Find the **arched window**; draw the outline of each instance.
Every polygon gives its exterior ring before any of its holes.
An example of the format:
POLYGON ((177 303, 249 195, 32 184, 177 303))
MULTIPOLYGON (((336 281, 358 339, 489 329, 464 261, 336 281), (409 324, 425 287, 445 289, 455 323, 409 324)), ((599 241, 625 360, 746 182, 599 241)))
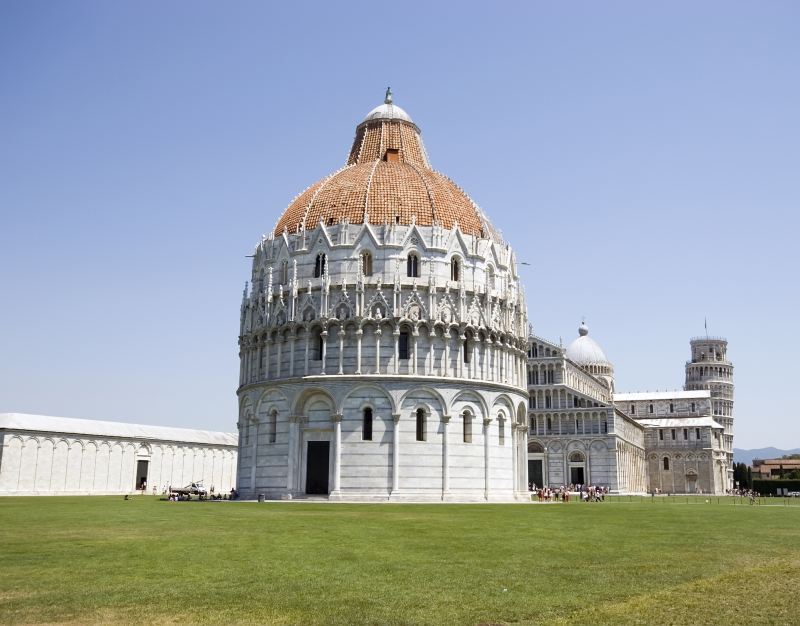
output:
POLYGON ((550 417, 547 417, 547 429, 548 431, 552 430, 552 422, 550 417))
POLYGON ((325 272, 326 268, 326 255, 323 253, 319 253, 316 258, 315 265, 314 273, 314 277, 318 277, 322 276, 325 272))
POLYGON ((288 260, 283 260, 281 264, 280 279, 280 284, 284 286, 288 284, 289 278, 288 264, 288 260))
POLYGON ((406 330, 400 332, 398 340, 398 358, 401 360, 409 360, 409 337, 410 333, 406 330))
POLYGON ((323 345, 324 339, 319 328, 317 328, 312 332, 311 356, 312 360, 318 361, 322 359, 323 351, 323 345))
POLYGON ((696 412, 696 405, 693 401, 691 404, 691 412, 696 412))
POLYGON ((363 275, 368 277, 373 275, 373 271, 372 254, 368 251, 363 251, 361 254, 361 263, 362 271, 363 275))
POLYGON ((419 260, 418 256, 414 253, 410 253, 407 258, 407 277, 419 277, 419 260))
MULTIPOLYGON (((505 419, 501 414, 498 418, 498 445, 503 446, 505 445, 505 430, 504 425, 505 419)), ((532 418, 531 421, 531 431, 536 427, 535 426, 532 418)))
POLYGON ((471 353, 473 344, 473 340, 471 335, 467 335, 463 343, 463 361, 466 365, 470 363, 471 353))
POLYGON ((273 410, 270 414, 269 423, 269 443, 275 443, 277 438, 277 411, 273 410))
POLYGON ((651 415, 654 411, 654 406, 651 402, 649 405, 649 413, 651 413, 651 415))
POLYGON ((424 410, 420 407, 416 412, 416 441, 426 441, 426 423, 424 410))
POLYGON ((669 407, 670 413, 674 412, 674 404, 672 403, 670 403, 669 407))
POLYGON ((373 437, 372 436, 373 416, 372 413, 372 408, 368 407, 363 409, 362 424, 362 439, 366 441, 371 441, 373 437))
POLYGON ((489 266, 487 270, 487 278, 488 288, 490 291, 495 289, 495 272, 493 267, 489 266))
POLYGON ((460 280, 460 260, 456 257, 451 258, 451 280, 456 281, 460 280))
POLYGON ((631 415, 635 415, 635 404, 631 404, 630 407, 630 413, 631 415))
POLYGON ((669 470, 670 468, 669 457, 666 457, 666 455, 663 459, 663 469, 665 470, 669 470))
POLYGON ((472 443, 472 417, 468 411, 464 411, 462 415, 463 433, 463 443, 472 443))

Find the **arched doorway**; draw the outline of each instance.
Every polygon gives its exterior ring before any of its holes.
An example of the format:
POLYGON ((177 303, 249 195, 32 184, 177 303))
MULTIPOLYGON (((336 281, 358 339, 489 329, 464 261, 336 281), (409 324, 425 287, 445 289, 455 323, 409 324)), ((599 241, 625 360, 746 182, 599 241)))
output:
POLYGON ((694 469, 689 469, 686 474, 686 493, 696 493, 697 487, 697 474, 694 469))
POLYGON ((569 454, 568 460, 568 464, 570 483, 574 485, 581 485, 585 484, 586 471, 585 460, 585 456, 580 451, 574 451, 569 454))
POLYGON ((531 488, 541 487, 545 485, 544 468, 544 463, 545 451, 543 445, 537 442, 528 442, 528 479, 531 488))

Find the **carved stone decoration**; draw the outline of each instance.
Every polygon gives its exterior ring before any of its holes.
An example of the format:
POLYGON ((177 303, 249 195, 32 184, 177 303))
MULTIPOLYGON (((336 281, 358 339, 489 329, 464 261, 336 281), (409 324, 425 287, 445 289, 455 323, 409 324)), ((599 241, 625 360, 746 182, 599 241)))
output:
POLYGON ((377 291, 367 304, 366 309, 373 319, 383 319, 384 317, 388 317, 388 312, 391 311, 391 306, 382 291, 377 291))
POLYGON ((444 293, 440 299, 437 312, 437 319, 445 323, 458 322, 457 308, 447 293, 444 293))
POLYGON ((402 307, 402 316, 415 322, 424 319, 428 319, 428 314, 427 309, 419 295, 416 291, 412 291, 405 300, 402 307))

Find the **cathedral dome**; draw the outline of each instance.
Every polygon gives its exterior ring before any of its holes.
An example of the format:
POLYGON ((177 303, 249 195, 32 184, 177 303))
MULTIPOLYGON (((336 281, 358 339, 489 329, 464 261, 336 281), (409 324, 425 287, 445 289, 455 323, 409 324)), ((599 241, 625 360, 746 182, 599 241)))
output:
POLYGON ((579 328, 579 337, 572 342, 568 347, 566 351, 566 356, 575 363, 580 366, 597 365, 611 365, 602 349, 597 342, 588 335, 589 331, 588 326, 583 322, 579 328))
POLYGON ((482 211, 462 189, 447 177, 431 168, 418 128, 404 110, 394 104, 388 90, 384 103, 370 111, 356 129, 355 137, 345 167, 313 184, 295 198, 280 217, 273 232, 276 236, 285 231, 291 233, 314 228, 320 223, 332 225, 342 222, 357 224, 363 223, 431 226, 436 225, 452 230, 457 223, 463 233, 500 242, 501 238, 482 211))

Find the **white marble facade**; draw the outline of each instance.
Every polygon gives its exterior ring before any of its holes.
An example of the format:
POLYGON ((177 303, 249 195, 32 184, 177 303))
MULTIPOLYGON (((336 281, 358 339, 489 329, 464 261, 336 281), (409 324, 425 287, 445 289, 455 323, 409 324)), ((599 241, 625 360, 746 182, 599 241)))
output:
POLYGON ((309 234, 304 248, 299 235, 268 238, 258 246, 254 259, 255 288, 246 295, 242 308, 240 412, 240 491, 248 496, 297 497, 307 494, 308 441, 330 441, 328 494, 334 497, 374 499, 512 499, 525 489, 523 460, 526 394, 524 390, 525 352, 520 333, 527 325, 510 249, 458 232, 414 225, 377 227, 369 224, 349 228, 349 235, 332 240, 323 224, 309 234), (289 285, 275 285, 274 268, 292 262, 289 285), (363 438, 364 408, 372 410, 372 440, 363 438), (423 276, 408 276, 408 257, 417 256, 423 276), (364 275, 359 258, 366 253, 372 257, 372 276, 364 275), (462 278, 451 280, 452 258, 462 262, 462 278), (318 255, 326 255, 322 276, 313 276, 318 255), (425 432, 419 440, 417 431, 417 411, 423 411, 425 432))
POLYGON ((686 383, 684 391, 614 393, 614 368, 602 349, 589 335, 588 326, 581 324, 578 337, 567 348, 531 335, 528 348, 529 440, 527 453, 529 482, 555 487, 573 484, 591 484, 609 488, 613 493, 696 493, 721 494, 731 487, 729 454, 732 449, 732 411, 733 397, 732 364, 726 360, 727 341, 719 338, 691 339, 692 360, 686 363, 686 383))
MULTIPOLYGON (((251 289, 246 287, 241 307, 239 413, 240 452, 238 488, 245 497, 294 498, 314 495, 331 499, 505 501, 526 497, 525 430, 526 309, 513 253, 467 196, 444 205, 462 192, 428 168, 427 157, 394 163, 409 146, 406 142, 370 165, 364 188, 343 189, 344 198, 368 198, 358 209, 358 223, 342 215, 342 205, 327 199, 320 213, 326 218, 264 236, 253 252, 251 289), (417 182, 440 181, 424 195, 426 220, 418 220, 410 199, 403 196, 404 175, 417 182), (456 220, 447 229, 434 217, 448 207, 463 211, 464 219, 479 217, 482 227, 465 233, 456 220), (379 184, 384 204, 395 207, 395 217, 372 224, 367 203, 379 184)), ((401 130, 418 139, 418 131, 406 114, 391 104, 387 93, 387 105, 374 110, 364 123, 384 124, 395 138, 401 130)), ((352 152, 360 154, 362 138, 358 133, 352 152)), ((325 192, 312 196, 304 213, 325 192)), ((343 176, 364 166, 355 163, 343 176)), ((292 205, 278 223, 286 223, 292 205)), ((366 131, 385 132, 375 125, 366 131)))
POLYGON ((89 495, 134 493, 144 482, 149 493, 155 486, 159 494, 164 486, 183 486, 193 481, 203 481, 208 489, 213 485, 218 493, 228 492, 236 483, 237 447, 235 434, 223 433, 14 413, 0 415, 0 495, 89 495))

